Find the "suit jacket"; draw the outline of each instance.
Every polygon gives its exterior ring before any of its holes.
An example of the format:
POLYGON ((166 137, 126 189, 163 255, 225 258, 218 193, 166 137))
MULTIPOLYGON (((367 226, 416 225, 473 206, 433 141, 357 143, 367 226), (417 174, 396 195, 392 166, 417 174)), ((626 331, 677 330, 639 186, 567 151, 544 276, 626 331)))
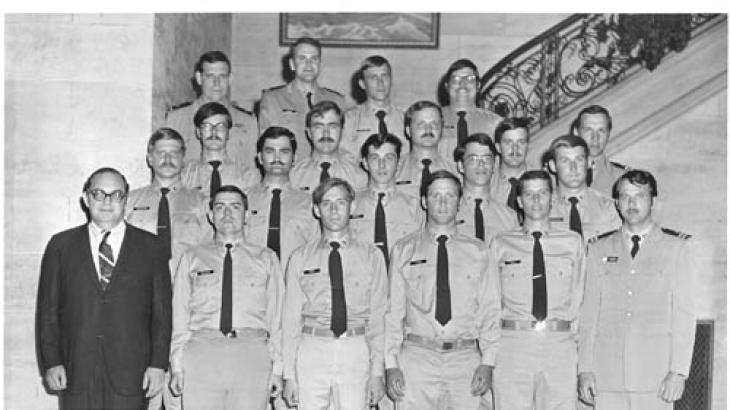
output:
POLYGON ((54 235, 49 242, 42 259, 38 298, 38 332, 41 367, 43 371, 58 365, 64 365, 67 377, 67 390, 72 392, 87 391, 95 362, 103 358, 97 356, 99 342, 109 378, 116 392, 123 395, 142 394, 142 378, 147 367, 167 369, 171 331, 171 290, 169 268, 162 256, 156 236, 128 224, 110 283, 105 292, 101 288, 90 250, 88 226, 83 225, 54 235))

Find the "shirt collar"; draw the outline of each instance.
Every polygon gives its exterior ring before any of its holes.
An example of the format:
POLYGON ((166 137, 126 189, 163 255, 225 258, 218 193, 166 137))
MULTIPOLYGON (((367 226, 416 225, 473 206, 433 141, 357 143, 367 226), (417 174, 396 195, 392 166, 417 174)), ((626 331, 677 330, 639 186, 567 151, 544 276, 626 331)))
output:
MULTIPOLYGON (((104 230, 95 223, 96 222, 91 221, 88 225, 89 225, 89 231, 95 240, 100 241, 103 233, 107 231, 104 230)), ((124 232, 126 227, 126 222, 122 221, 108 231, 110 231, 110 237, 117 238, 121 236, 124 232)))
POLYGON ((558 192, 557 199, 558 199, 563 202, 569 202, 569 198, 572 197, 576 197, 581 202, 583 201, 586 195, 585 195, 587 191, 587 188, 582 189, 579 193, 575 194, 571 194, 569 195, 558 188, 558 192))
POLYGON ((242 246, 244 242, 244 241, 243 237, 240 237, 231 242, 224 242, 222 241, 217 238, 214 239, 214 243, 216 247, 221 248, 225 250, 225 245, 229 243, 233 245, 232 250, 233 250, 242 246))
POLYGON ((315 163, 318 165, 323 162, 328 162, 333 165, 338 162, 340 161, 340 157, 339 150, 332 155, 325 157, 320 156, 317 152, 313 150, 310 159, 315 163))
MULTIPOLYGON (((351 233, 348 228, 348 231, 336 241, 340 244, 341 248, 347 248, 350 244, 352 239, 351 237, 351 233)), ((318 247, 323 248, 331 248, 330 243, 335 240, 329 237, 325 234, 320 238, 318 247)))
POLYGON ((431 229, 430 228, 426 222, 426 226, 423 228, 424 236, 434 243, 437 243, 437 240, 439 236, 444 235, 447 237, 447 242, 452 239, 456 231, 455 229, 450 233, 445 232, 439 233, 436 232, 431 229))
POLYGON ((390 115, 393 109, 393 107, 392 103, 388 103, 385 108, 381 108, 376 106, 369 101, 371 100, 368 100, 362 105, 368 110, 369 114, 374 116, 377 111, 382 110, 386 112, 386 120, 388 115, 390 115))
POLYGON ((478 196, 471 192, 465 190, 462 199, 468 203, 473 203, 475 199, 479 198, 482 199, 482 204, 485 205, 490 202, 490 198, 487 192, 484 196, 478 196))
POLYGON ((383 190, 376 189, 373 187, 368 186, 368 193, 371 198, 377 201, 379 196, 378 193, 382 192, 386 194, 383 200, 384 204, 388 202, 394 194, 396 190, 394 183, 383 190))
MULTIPOLYGON (((177 181, 167 187, 170 191, 174 191, 182 187, 182 183, 181 179, 178 179, 177 181)), ((159 192, 162 187, 159 182, 155 179, 154 178, 151 185, 151 188, 159 192)))
POLYGON ((640 237, 642 242, 645 239, 653 232, 656 225, 656 224, 651 223, 647 228, 640 232, 630 232, 626 227, 622 227, 622 231, 625 237, 630 244, 631 242, 631 237, 635 235, 641 236, 640 237))

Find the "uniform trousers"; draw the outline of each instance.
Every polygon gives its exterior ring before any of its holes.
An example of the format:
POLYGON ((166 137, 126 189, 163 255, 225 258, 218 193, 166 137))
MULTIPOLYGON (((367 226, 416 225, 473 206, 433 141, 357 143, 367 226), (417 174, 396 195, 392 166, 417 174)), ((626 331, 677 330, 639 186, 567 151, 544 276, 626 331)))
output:
POLYGON ((471 384, 474 373, 480 363, 480 355, 476 347, 444 352, 433 350, 405 340, 399 360, 405 381, 404 398, 396 404, 397 410, 478 410, 481 397, 471 395, 471 384))
POLYGON ((257 336, 240 335, 236 338, 227 338, 216 330, 197 331, 186 344, 183 351, 183 389, 182 402, 184 410, 208 410, 212 409, 239 410, 266 410, 269 398, 268 384, 271 373, 272 364, 265 335, 257 336))
POLYGON ((542 330, 509 330, 503 329, 496 358, 494 374, 494 409, 499 410, 575 410, 577 399, 577 346, 574 335, 570 332, 558 332, 542 330))
POLYGON ((67 410, 89 410, 93 409, 104 410, 140 410, 145 409, 147 405, 147 401, 141 388, 142 381, 140 378, 140 394, 131 396, 123 395, 116 393, 108 376, 108 371, 104 357, 103 350, 103 343, 100 339, 97 344, 96 352, 92 353, 88 359, 93 361, 95 365, 91 377, 89 390, 77 392, 63 391, 61 394, 62 409, 67 410))
POLYGON ((595 410, 671 410, 673 407, 673 403, 666 403, 658 397, 658 392, 623 392, 599 391, 596 401, 595 410))
POLYGON ((339 338, 314 336, 306 334, 302 336, 297 355, 296 364, 297 379, 299 390, 299 403, 298 410, 326 410, 331 407, 337 410, 367 410, 367 385, 370 373, 370 356, 369 349, 364 336, 356 336, 339 338))

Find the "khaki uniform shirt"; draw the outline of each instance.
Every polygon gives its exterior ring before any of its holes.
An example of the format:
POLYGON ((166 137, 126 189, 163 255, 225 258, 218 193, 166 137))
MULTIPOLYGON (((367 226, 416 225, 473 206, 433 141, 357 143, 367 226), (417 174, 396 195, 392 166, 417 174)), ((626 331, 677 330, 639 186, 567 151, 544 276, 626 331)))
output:
MULTIPOLYGON (((279 126, 287 128, 295 134, 297 145, 297 158, 307 158, 311 152, 311 145, 305 134, 306 115, 310 109, 305 94, 296 88, 294 81, 287 84, 275 87, 263 91, 260 104, 259 127, 261 134, 270 126, 279 126)), ((312 104, 327 100, 335 102, 344 113, 345 110, 345 101, 342 94, 327 88, 316 85, 312 93, 312 104)))
MULTIPOLYGON (((618 228, 621 224, 621 220, 615 206, 614 201, 591 188, 587 188, 581 193, 575 196, 580 200, 576 205, 580 216, 583 235, 586 239, 618 228)), ((559 229, 568 230, 569 226, 571 205, 567 196, 558 189, 553 195, 550 216, 550 223, 554 228, 559 229)))
MULTIPOLYGON (((176 278, 173 290, 173 324, 170 359, 171 371, 182 371, 184 347, 195 331, 202 330, 219 329, 223 275, 223 266, 226 253, 226 248, 222 242, 213 240, 189 249, 184 253, 176 270, 176 278)), ((282 270, 274 252, 268 249, 246 242, 238 242, 231 248, 232 266, 232 325, 234 329, 246 328, 263 329, 269 333, 269 350, 274 363, 273 372, 281 375, 281 317, 284 294, 284 284, 282 270)))
POLYGON ((397 241, 392 251, 390 270, 390 303, 386 318, 386 368, 399 367, 399 357, 404 337, 409 334, 442 341, 451 341, 461 339, 477 339, 480 345, 486 342, 487 331, 498 318, 487 316, 488 297, 486 272, 487 264, 485 247, 482 242, 457 232, 449 237, 446 243, 448 258, 452 318, 444 327, 435 319, 436 301, 437 255, 438 251, 437 236, 425 227, 397 241))
POLYGON ((604 155, 597 158, 593 164, 589 164, 593 171, 593 180, 590 187, 611 198, 613 185, 617 179, 630 169, 625 165, 611 161, 604 155))
MULTIPOLYGON (((507 205, 509 194, 511 189, 511 185, 508 177, 501 172, 500 167, 495 164, 495 168, 490 182, 490 197, 496 201, 501 204, 507 205)), ((523 172, 527 169, 525 168, 523 172)), ((516 178, 519 179, 519 176, 516 178)))
MULTIPOLYGON (((496 301, 488 310, 489 315, 496 315, 501 319, 527 321, 536 320, 532 314, 533 282, 533 254, 534 238, 530 232, 519 229, 498 234, 489 245, 488 257, 489 265, 488 273, 489 281, 488 291, 492 296, 489 300, 496 301)), ((577 334, 577 320, 583 297, 586 270, 584 244, 580 235, 572 231, 556 230, 552 228, 541 236, 540 241, 544 256, 547 290, 547 321, 555 319, 573 322, 571 330, 577 334)), ((498 348, 500 328, 496 325, 488 337, 489 343, 484 345, 489 357, 487 364, 494 365, 495 354, 498 348)))
MULTIPOLYGON (((229 139, 227 147, 230 157, 249 166, 255 165, 256 149, 256 143, 259 133, 255 115, 233 103, 223 103, 231 114, 233 125, 229 132, 229 139)), ((186 152, 185 157, 187 161, 198 161, 201 157, 201 142, 197 139, 193 119, 198 109, 206 103, 199 98, 192 102, 185 103, 173 108, 166 113, 165 127, 173 128, 180 133, 185 142, 186 152)))
MULTIPOLYGON (((458 115, 454 108, 450 106, 442 107, 443 119, 443 128, 442 137, 439 143, 439 153, 447 160, 454 163, 454 150, 458 145, 457 130, 458 115)), ((467 136, 479 132, 488 134, 494 141, 494 131, 503 118, 497 114, 489 110, 477 107, 471 109, 467 109, 465 117, 467 124, 467 136)))
MULTIPOLYGON (((331 324, 331 287, 328 267, 331 248, 328 240, 321 238, 298 248, 292 253, 286 271, 286 281, 287 285, 282 326, 283 336, 284 378, 295 378, 295 363, 303 326, 329 329, 331 324)), ((381 251, 371 244, 351 237, 341 243, 339 250, 342 263, 348 329, 363 326, 367 328, 365 336, 370 352, 370 375, 374 377, 383 376, 384 317, 388 298, 386 269, 381 251)))
MULTIPOLYGON (((411 152, 401 156, 396 175, 396 184, 399 190, 411 196, 420 198, 420 194, 421 178, 423 169, 422 158, 417 157, 411 152)), ((452 161, 447 161, 441 155, 431 158, 432 162, 429 169, 431 173, 441 169, 450 171, 458 176, 455 166, 452 161)))
MULTIPOLYGON (((221 186, 226 185, 234 185, 243 190, 260 182, 261 179, 260 174, 255 167, 248 167, 227 157, 221 164, 218 169, 221 181, 221 186)), ((206 199, 210 199, 210 184, 213 168, 208 162, 196 161, 186 163, 182 171, 181 177, 183 185, 200 192, 206 199)))
MULTIPOLYGON (((375 114, 380 109, 366 102, 349 109, 345 113, 345 119, 341 142, 340 149, 347 151, 357 158, 361 157, 360 152, 362 145, 371 135, 379 133, 379 121, 375 114)), ((388 132, 398 137, 402 144, 401 154, 409 152, 409 144, 404 134, 404 112, 400 109, 390 104, 384 111, 387 113, 384 119, 388 132)))
MULTIPOLYGON (((286 266, 289 256, 294 249, 316 238, 319 232, 318 224, 312 213, 311 195, 296 189, 290 184, 282 188, 280 196, 280 251, 282 268, 286 266)), ((270 212, 272 197, 272 188, 261 183, 252 187, 246 192, 249 206, 249 214, 246 224, 246 237, 250 242, 259 244, 263 246, 267 244, 270 212)))
POLYGON ((685 375, 689 374, 695 336, 696 315, 694 286, 699 271, 693 242, 687 235, 654 225, 641 242, 639 251, 632 260, 630 253, 632 242, 624 228, 590 240, 588 248, 588 271, 585 299, 581 312, 581 321, 578 372, 594 372, 599 389, 609 391, 655 392, 666 374, 671 371, 685 375))
MULTIPOLYGON (((498 233, 511 230, 518 229, 519 225, 516 213, 510 208, 490 198, 482 198, 482 202, 480 208, 483 214, 484 224, 484 241, 487 245, 492 238, 498 233)), ((477 197, 468 192, 465 192, 461 199, 456 221, 457 229, 461 234, 476 238, 475 213, 475 200, 477 197)))
POLYGON ((322 158, 315 154, 295 164, 290 173, 291 182, 293 186, 303 191, 311 193, 320 183, 320 177, 322 170, 320 164, 327 161, 331 164, 328 170, 330 177, 335 177, 343 179, 348 182, 355 190, 364 189, 367 185, 367 174, 360 168, 359 163, 355 162, 350 155, 342 153, 332 157, 326 158, 322 158))

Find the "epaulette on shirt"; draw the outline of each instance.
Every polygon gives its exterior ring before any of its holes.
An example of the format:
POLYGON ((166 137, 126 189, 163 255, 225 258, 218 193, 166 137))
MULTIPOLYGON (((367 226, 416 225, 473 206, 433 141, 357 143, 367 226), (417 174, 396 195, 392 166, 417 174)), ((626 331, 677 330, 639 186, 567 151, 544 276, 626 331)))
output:
POLYGON ((339 96, 344 98, 343 94, 340 93, 340 92, 324 87, 322 87, 322 89, 335 94, 339 96))
POLYGON ((170 111, 172 111, 186 107, 192 104, 193 103, 192 101, 188 101, 177 105, 172 106, 170 109, 170 111))
POLYGON ((252 112, 245 109, 239 106, 234 103, 232 103, 231 106, 235 109, 245 114, 247 114, 252 115, 252 112))
POLYGON ((285 84, 281 84, 283 85, 274 86, 269 88, 263 91, 265 92, 269 92, 284 88, 287 85, 285 84))
POLYGON ((616 230, 610 230, 612 231, 605 232, 592 237, 588 239, 588 243, 594 243, 601 239, 605 238, 611 235, 616 232, 618 231, 616 230))
POLYGON ((685 240, 691 238, 691 236, 692 235, 677 231, 667 228, 661 228, 662 232, 669 235, 678 237, 679 238, 685 240))
POLYGON ((628 166, 625 165, 614 161, 610 161, 611 164, 616 167, 623 170, 627 170, 629 169, 628 166))

